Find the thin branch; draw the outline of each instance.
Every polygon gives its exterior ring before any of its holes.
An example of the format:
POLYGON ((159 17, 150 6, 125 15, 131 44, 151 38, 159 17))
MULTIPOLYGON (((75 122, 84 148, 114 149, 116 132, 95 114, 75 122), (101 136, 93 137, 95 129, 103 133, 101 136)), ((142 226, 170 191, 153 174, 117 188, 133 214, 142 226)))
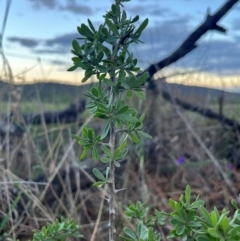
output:
POLYGON ((196 112, 208 118, 217 120, 222 124, 230 127, 236 130, 240 131, 240 123, 236 121, 226 117, 226 116, 218 114, 207 108, 205 108, 191 104, 180 99, 172 96, 166 91, 162 90, 162 95, 164 99, 172 103, 174 103, 183 108, 191 111, 196 112))
POLYGON ((180 45, 178 49, 174 51, 174 52, 164 59, 157 63, 151 65, 144 71, 148 71, 150 76, 150 81, 154 74, 163 68, 175 62, 186 55, 197 47, 197 41, 206 33, 210 30, 215 30, 223 33, 227 32, 225 28, 218 25, 218 21, 237 3, 240 1, 238 0, 228 0, 215 14, 211 15, 208 13, 206 18, 204 22, 186 38, 186 40, 180 45))

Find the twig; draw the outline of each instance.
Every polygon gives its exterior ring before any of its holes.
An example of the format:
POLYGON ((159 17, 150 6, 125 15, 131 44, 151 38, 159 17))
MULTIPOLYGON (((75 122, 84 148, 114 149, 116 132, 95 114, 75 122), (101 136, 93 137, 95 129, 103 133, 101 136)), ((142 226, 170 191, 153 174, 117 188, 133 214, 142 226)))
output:
POLYGON ((199 136, 194 130, 192 126, 184 115, 180 110, 178 106, 176 105, 174 105, 176 112, 182 120, 192 135, 197 141, 204 151, 208 156, 215 166, 219 172, 222 176, 229 189, 236 200, 240 203, 240 198, 237 196, 230 179, 228 177, 224 171, 216 158, 210 150, 208 149, 199 136))
MULTIPOLYGON (((174 51, 174 52, 164 59, 157 63, 150 65, 145 71, 149 72, 149 77, 150 81, 151 79, 156 72, 173 63, 180 59, 186 55, 197 47, 197 41, 206 33, 210 30, 215 30, 224 33, 227 31, 224 27, 218 25, 218 21, 237 3, 240 1, 238 0, 228 0, 215 14, 211 15, 208 13, 205 20, 197 29, 193 31, 179 47, 178 49, 174 51)), ((156 89, 156 86, 152 87, 156 89)))
MULTIPOLYGON (((102 213, 103 209, 103 206, 105 198, 104 199, 105 192, 104 192, 103 191, 103 196, 101 200, 98 214, 96 222, 94 228, 93 233, 92 233, 90 241, 94 241, 96 236, 97 231, 99 226, 102 213)), ((105 185, 104 191, 105 191, 106 188, 106 187, 105 185)))

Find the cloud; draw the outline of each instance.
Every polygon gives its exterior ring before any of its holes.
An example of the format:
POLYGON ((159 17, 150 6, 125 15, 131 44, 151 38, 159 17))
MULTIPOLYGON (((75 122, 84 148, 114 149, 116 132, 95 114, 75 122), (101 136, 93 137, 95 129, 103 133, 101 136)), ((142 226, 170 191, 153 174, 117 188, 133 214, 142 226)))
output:
POLYGON ((55 46, 68 47, 70 50, 71 46, 72 40, 80 36, 79 35, 77 32, 73 32, 75 33, 67 33, 45 41, 44 45, 49 47, 50 45, 51 47, 55 45, 55 46))
MULTIPOLYGON (((42 54, 64 54, 69 53, 71 52, 72 46, 71 44, 73 39, 76 39, 80 35, 76 32, 72 33, 68 33, 54 37, 55 38, 48 39, 44 41, 42 47, 37 49, 38 50, 34 50, 35 53, 42 54)), ((82 42, 80 41, 79 41, 80 43, 82 42)))
POLYGON ((188 35, 190 32, 189 21, 189 17, 185 15, 185 17, 169 19, 165 21, 157 22, 154 26, 152 25, 148 26, 144 31, 140 38, 145 44, 136 45, 132 48, 134 52, 138 55, 135 57, 139 57, 139 59, 148 64, 156 62, 166 57, 176 49, 188 35))
MULTIPOLYGON (((180 45, 193 30, 193 29, 190 25, 189 16, 185 16, 180 18, 174 18, 156 23, 155 26, 150 26, 145 29, 140 39, 146 44, 134 45, 131 49, 135 56, 143 66, 145 69, 150 64, 158 62, 168 56, 180 46, 180 45)), ((220 74, 240 74, 240 65, 239 61, 240 51, 240 35, 236 35, 234 39, 232 40, 226 36, 225 38, 220 40, 216 38, 211 39, 204 37, 198 42, 198 47, 183 58, 170 66, 174 67, 193 68, 197 69, 206 68, 207 71, 220 74)))
POLYGON ((233 41, 226 38, 225 40, 217 40, 217 39, 209 41, 205 39, 199 42, 197 48, 170 66, 172 67, 189 68, 208 71, 209 72, 224 75, 236 75, 240 74, 240 62, 239 64, 240 47, 237 41, 233 41))
POLYGON ((38 46, 38 44, 41 42, 35 39, 28 38, 14 37, 10 37, 9 36, 8 41, 12 42, 16 42, 23 46, 24 47, 30 47, 30 48, 38 46))
POLYGON ((50 62, 55 65, 67 66, 65 65, 69 64, 70 61, 54 60, 50 62))
POLYGON ((159 6, 159 4, 157 5, 148 5, 147 7, 143 5, 133 6, 135 7, 130 7, 126 6, 126 11, 131 13, 139 15, 139 16, 148 15, 152 16, 152 15, 156 16, 160 16, 162 17, 167 16, 173 12, 168 8, 159 6))
POLYGON ((81 4, 76 3, 76 1, 74 0, 69 1, 71 2, 67 1, 69 2, 65 5, 63 5, 59 6, 59 9, 63 11, 68 11, 74 14, 78 14, 76 15, 83 14, 88 15, 92 14, 92 9, 88 6, 81 4))
POLYGON ((39 9, 43 7, 45 7, 49 9, 53 9, 57 7, 58 5, 58 0, 28 0, 33 4, 34 8, 39 9))
POLYGON ((240 18, 235 18, 237 19, 234 19, 232 23, 232 27, 234 31, 240 31, 240 26, 239 21, 240 23, 240 18))
MULTIPOLYGON (((131 50, 139 61, 140 65, 144 68, 148 67, 150 63, 155 63, 168 56, 179 47, 179 46, 193 30, 192 26, 190 24, 192 19, 188 16, 184 16, 177 18, 178 17, 156 22, 155 25, 149 25, 144 31, 140 39, 146 44, 136 44, 131 47, 131 50)), ((235 34, 235 37, 230 40, 227 36, 220 39, 213 38, 211 39, 204 37, 198 42, 198 47, 189 54, 171 66, 189 68, 196 68, 200 69, 206 67, 208 71, 224 74, 240 74, 240 65, 239 61, 240 51, 240 35, 235 34)), ((17 42, 23 46, 28 47, 38 47, 33 49, 35 54, 53 55, 54 57, 70 54, 72 40, 80 36, 75 30, 73 33, 67 33, 48 39, 40 41, 36 39, 33 39, 14 37, 7 39, 12 42, 17 42)), ((55 62, 54 63, 60 65, 65 63, 55 62)))
POLYGON ((236 74, 240 74, 240 65, 239 61, 240 51, 240 46, 238 41, 234 40, 230 40, 226 39, 227 40, 212 40, 211 42, 205 43, 203 42, 201 47, 204 48, 204 45, 208 44, 208 50, 205 58, 206 64, 207 65, 214 71, 220 72, 223 74, 230 74, 228 73, 236 74))
POLYGON ((83 14, 88 15, 92 14, 92 10, 89 6, 77 3, 76 0, 65 0, 62 4, 60 0, 27 0, 32 4, 34 8, 38 10, 44 8, 55 10, 64 11, 70 12, 74 14, 83 14))
POLYGON ((55 55, 70 53, 70 47, 69 49, 65 47, 66 48, 58 48, 60 47, 56 48, 57 47, 52 48, 48 48, 44 47, 46 48, 41 48, 34 51, 35 53, 40 54, 44 54, 48 55, 57 54, 55 55))

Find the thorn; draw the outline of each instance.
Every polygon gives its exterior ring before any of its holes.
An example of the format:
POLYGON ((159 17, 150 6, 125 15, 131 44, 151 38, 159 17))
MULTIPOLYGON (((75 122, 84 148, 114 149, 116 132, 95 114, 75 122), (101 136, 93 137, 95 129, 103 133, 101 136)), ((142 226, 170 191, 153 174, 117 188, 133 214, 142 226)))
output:
POLYGON ((105 196, 99 196, 108 202, 109 204, 109 198, 103 197, 105 196))
POLYGON ((126 190, 126 188, 122 188, 122 189, 115 190, 114 192, 115 194, 121 191, 126 190))

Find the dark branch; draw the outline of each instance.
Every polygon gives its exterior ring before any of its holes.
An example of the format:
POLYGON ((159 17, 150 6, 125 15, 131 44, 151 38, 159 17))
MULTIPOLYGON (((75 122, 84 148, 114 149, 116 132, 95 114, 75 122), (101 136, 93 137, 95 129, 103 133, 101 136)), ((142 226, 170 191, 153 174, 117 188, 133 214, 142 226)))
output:
POLYGON ((200 114, 208 118, 217 120, 222 124, 230 127, 236 130, 240 131, 240 123, 237 122, 229 118, 228 118, 221 114, 218 114, 207 108, 203 108, 199 106, 196 106, 187 102, 183 101, 178 98, 175 98, 170 95, 167 91, 162 91, 162 95, 164 99, 185 109, 188 110, 199 113, 200 114))
POLYGON ((217 22, 240 0, 229 0, 213 15, 208 14, 205 21, 194 31, 189 35, 185 41, 181 44, 179 48, 166 58, 157 63, 151 65, 145 70, 149 72, 150 78, 149 77, 150 81, 151 79, 156 72, 169 65, 175 62, 186 55, 190 52, 197 47, 197 42, 204 34, 210 30, 214 30, 219 31, 225 33, 226 29, 218 25, 217 22))
POLYGON ((72 123, 76 121, 77 121, 78 113, 84 111, 85 109, 85 102, 86 101, 82 100, 78 102, 80 103, 75 104, 71 104, 69 107, 64 110, 60 111, 52 111, 35 114, 27 114, 23 115, 23 118, 27 125, 28 124, 41 124, 42 122, 42 118, 45 120, 46 124, 66 123, 72 123))

